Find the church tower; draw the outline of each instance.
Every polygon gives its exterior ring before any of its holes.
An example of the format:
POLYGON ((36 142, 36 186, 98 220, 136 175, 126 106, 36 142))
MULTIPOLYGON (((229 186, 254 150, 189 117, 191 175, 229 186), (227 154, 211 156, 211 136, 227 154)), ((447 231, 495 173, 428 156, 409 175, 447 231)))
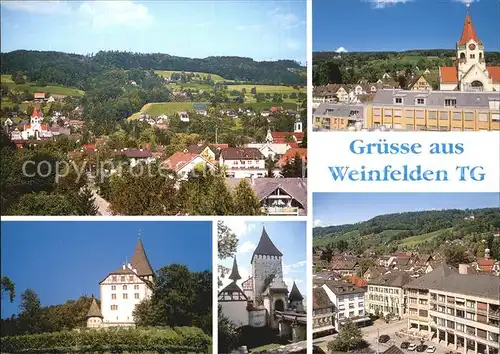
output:
POLYGON ((458 70, 458 80, 460 81, 467 72, 476 64, 482 71, 487 73, 486 64, 484 58, 484 47, 482 41, 479 40, 469 13, 467 12, 461 37, 456 46, 458 70))
POLYGON ((297 133, 302 133, 303 130, 302 121, 299 114, 298 116, 297 114, 296 119, 294 125, 294 132, 297 133))

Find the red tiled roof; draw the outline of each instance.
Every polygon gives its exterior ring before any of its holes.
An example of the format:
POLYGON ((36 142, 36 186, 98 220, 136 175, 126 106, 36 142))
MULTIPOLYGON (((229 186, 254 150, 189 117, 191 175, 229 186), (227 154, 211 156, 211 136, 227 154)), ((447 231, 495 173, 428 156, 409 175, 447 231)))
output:
POLYGON ((458 43, 460 45, 467 43, 469 40, 473 39, 475 42, 480 43, 480 42, 477 35, 469 13, 467 13, 463 29, 461 38, 458 43))
POLYGON ((500 66, 488 66, 487 69, 489 74, 492 79, 493 83, 500 83, 500 66))
POLYGON ((41 124, 41 129, 43 130, 47 130, 47 124, 41 124))
POLYGON ((289 148, 299 148, 299 144, 297 143, 289 143, 287 144, 291 147, 289 148))
POLYGON ((455 67, 440 67, 440 82, 443 83, 457 83, 457 77, 458 79, 457 72, 457 68, 455 67))
POLYGON ((282 109, 282 107, 274 106, 270 108, 271 113, 272 112, 276 112, 282 109))
POLYGON ((296 142, 300 143, 303 140, 304 134, 303 132, 272 132, 271 134, 273 139, 273 143, 278 144, 282 144, 286 143, 286 137, 290 136, 294 136, 296 140, 296 142))
POLYGON ((84 144, 83 147, 85 150, 95 150, 96 146, 97 145, 91 144, 84 144))
POLYGON ((368 283, 363 279, 359 277, 352 275, 348 277, 348 280, 354 285, 360 287, 364 287, 368 285, 368 283))
POLYGON ((181 169, 188 163, 198 156, 200 156, 198 154, 181 152, 177 152, 162 162, 162 166, 172 170, 177 171, 181 169))
POLYGON ((229 147, 229 145, 227 144, 213 144, 211 145, 220 149, 225 149, 229 147))
POLYGON ((279 167, 287 164, 289 160, 293 160, 294 159, 296 154, 297 154, 301 157, 304 162, 307 162, 307 148, 291 148, 281 157, 278 163, 279 167))
POLYGON ((33 118, 34 117, 41 117, 39 109, 37 106, 35 106, 31 117, 33 118))

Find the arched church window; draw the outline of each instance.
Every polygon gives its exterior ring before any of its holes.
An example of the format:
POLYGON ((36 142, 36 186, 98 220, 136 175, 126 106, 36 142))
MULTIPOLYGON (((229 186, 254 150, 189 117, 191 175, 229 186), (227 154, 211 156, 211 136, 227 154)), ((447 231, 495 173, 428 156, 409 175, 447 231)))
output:
POLYGON ((127 290, 127 285, 123 285, 123 290, 127 290))

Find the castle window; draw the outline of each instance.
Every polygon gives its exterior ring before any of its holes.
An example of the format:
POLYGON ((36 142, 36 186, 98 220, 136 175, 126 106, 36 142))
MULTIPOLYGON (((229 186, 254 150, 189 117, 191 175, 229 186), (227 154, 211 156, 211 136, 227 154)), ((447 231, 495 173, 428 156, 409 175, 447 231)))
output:
POLYGON ((460 59, 465 59, 466 58, 465 53, 462 52, 460 55, 460 59))
POLYGON ((470 54, 470 58, 473 59, 475 58, 475 54, 470 54))
POLYGON ((111 299, 114 299, 112 300, 116 299, 116 294, 111 294, 111 299))
POLYGON ((139 289, 139 285, 134 285, 134 290, 138 290, 139 289))
POLYGON ((111 288, 111 290, 116 290, 116 286, 114 285, 112 285, 111 288))
POLYGON ((121 276, 121 281, 124 282, 125 280, 125 276, 121 276))
POLYGON ((139 293, 135 293, 134 296, 135 299, 139 299, 139 293))
POLYGON ((123 285, 122 289, 125 290, 127 290, 127 286, 125 285, 123 285))
POLYGON ((112 276, 112 281, 115 282, 117 281, 117 276, 112 276))
POLYGON ((114 311, 118 310, 118 305, 111 305, 110 307, 112 311, 114 311))
POLYGON ((128 299, 128 294, 127 293, 123 293, 123 299, 126 299, 124 300, 128 299))
POLYGON ((134 280, 134 276, 132 275, 130 276, 129 277, 129 281, 133 281, 134 280))

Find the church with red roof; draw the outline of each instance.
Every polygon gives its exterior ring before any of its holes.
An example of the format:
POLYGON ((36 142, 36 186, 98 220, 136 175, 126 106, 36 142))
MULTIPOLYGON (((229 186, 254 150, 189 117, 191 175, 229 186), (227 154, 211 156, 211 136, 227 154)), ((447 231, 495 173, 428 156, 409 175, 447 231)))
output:
POLYGON ((43 138, 52 138, 53 134, 48 128, 46 124, 43 123, 43 117, 42 113, 38 107, 35 107, 31 116, 30 124, 25 124, 22 131, 21 135, 24 140, 35 139, 39 140, 43 138))
POLYGON ((440 90, 445 91, 451 90, 466 91, 500 91, 500 66, 487 66, 484 55, 484 46, 477 34, 469 13, 467 13, 461 37, 456 46, 456 59, 455 66, 449 67, 440 67, 439 74, 440 86, 440 90))

